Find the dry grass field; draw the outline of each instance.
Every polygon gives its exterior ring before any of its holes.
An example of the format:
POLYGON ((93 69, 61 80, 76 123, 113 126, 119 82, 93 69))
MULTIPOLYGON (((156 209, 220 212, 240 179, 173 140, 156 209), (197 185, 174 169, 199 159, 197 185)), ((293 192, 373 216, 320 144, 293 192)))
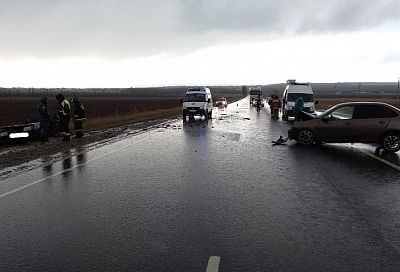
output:
MULTIPOLYGON (((180 115, 181 111, 180 97, 84 97, 80 99, 86 110, 87 120, 84 126, 85 131, 118 126, 156 119, 176 117, 180 115)), ((37 106, 41 97, 0 97, 0 127, 8 125, 25 123, 29 120, 30 122, 37 120, 37 106)), ((50 112, 57 113, 58 107, 55 98, 49 97, 50 112)), ((243 97, 239 94, 228 94, 226 96, 229 102, 233 102, 243 97)), ((72 101, 72 96, 67 98, 72 101)), ((72 129, 72 121, 70 126, 72 129)))
MULTIPOLYGON (((179 107, 179 99, 168 98, 158 99, 153 98, 111 97, 85 97, 80 100, 85 107, 88 120, 92 119, 92 122, 97 119, 116 119, 122 116, 131 116, 145 112, 159 111, 179 107)), ((28 120, 33 121, 37 119, 37 108, 40 98, 36 97, 2 97, 0 100, 0 125, 5 125, 23 123, 28 120)), ((56 100, 52 98, 49 98, 50 111, 53 113, 57 113, 58 106, 56 100)))
POLYGON ((380 97, 374 97, 376 98, 370 97, 339 97, 335 98, 331 97, 318 97, 315 99, 319 101, 317 108, 321 110, 324 110, 330 107, 340 103, 349 102, 382 102, 387 103, 394 106, 398 108, 400 108, 400 99, 392 98, 380 97))

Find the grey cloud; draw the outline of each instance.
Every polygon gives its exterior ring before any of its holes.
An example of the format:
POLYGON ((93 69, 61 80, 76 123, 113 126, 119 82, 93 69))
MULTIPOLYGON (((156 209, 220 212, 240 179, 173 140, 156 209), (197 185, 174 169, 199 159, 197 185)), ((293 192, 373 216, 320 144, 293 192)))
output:
POLYGON ((92 55, 96 56, 125 58, 164 53, 175 53, 180 54, 221 42, 240 42, 242 38, 248 36, 260 39, 265 39, 278 34, 293 34, 353 31, 375 27, 385 23, 400 20, 400 0, 334 0, 330 1, 320 0, 183 0, 30 0, 7 1, 0 0, 0 57, 31 56, 38 56, 42 57, 92 55))
POLYGON ((177 1, 168 1, 149 0, 143 1, 135 0, 131 1, 123 0, 98 0, 94 1, 84 0, 80 1, 74 0, 36 0, 25 0, 12 2, 0 2, 0 9, 4 11, 0 13, 0 35, 2 39, 0 46, 0 55, 28 55, 32 54, 43 56, 61 55, 70 56, 80 55, 133 56, 156 53, 163 49, 170 50, 175 41, 176 31, 177 1))
POLYGON ((252 30, 256 29, 265 33, 294 32, 337 32, 362 29, 373 27, 389 21, 398 21, 400 14, 400 1, 394 0, 333 0, 329 1, 321 0, 249 0, 245 1, 225 0, 214 1, 210 0, 188 0, 183 3, 185 9, 184 20, 190 30, 207 31, 223 30, 225 31, 252 30))

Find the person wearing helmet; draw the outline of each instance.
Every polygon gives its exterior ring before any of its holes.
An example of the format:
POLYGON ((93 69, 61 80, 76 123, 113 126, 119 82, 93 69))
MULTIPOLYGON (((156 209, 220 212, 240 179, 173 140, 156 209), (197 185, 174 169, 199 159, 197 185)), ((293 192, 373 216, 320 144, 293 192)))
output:
POLYGON ((76 137, 77 138, 82 138, 83 136, 83 122, 87 121, 86 120, 85 115, 85 109, 83 105, 81 103, 77 97, 73 98, 74 110, 73 116, 74 126, 76 137))
POLYGON ((62 133, 63 137, 63 141, 69 141, 70 139, 69 121, 70 119, 70 111, 71 109, 69 101, 61 94, 56 94, 56 98, 59 104, 59 108, 58 112, 60 120, 60 132, 62 133))

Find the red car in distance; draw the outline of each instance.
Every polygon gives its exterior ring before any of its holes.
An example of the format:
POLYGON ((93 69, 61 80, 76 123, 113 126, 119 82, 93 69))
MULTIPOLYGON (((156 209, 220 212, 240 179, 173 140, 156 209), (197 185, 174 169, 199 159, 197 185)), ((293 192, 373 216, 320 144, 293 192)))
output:
POLYGON ((224 108, 222 107, 226 108, 228 104, 227 99, 223 97, 221 97, 217 99, 216 103, 216 107, 217 107, 224 108))

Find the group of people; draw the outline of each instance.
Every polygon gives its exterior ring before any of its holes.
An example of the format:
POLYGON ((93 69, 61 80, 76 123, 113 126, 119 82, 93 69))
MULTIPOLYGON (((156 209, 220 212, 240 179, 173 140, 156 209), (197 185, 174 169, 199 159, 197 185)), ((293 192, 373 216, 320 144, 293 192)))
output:
MULTIPOLYGON (((71 137, 69 126, 69 122, 71 118, 71 105, 69 101, 61 94, 57 94, 55 97, 58 103, 58 113, 57 118, 58 122, 54 122, 50 113, 47 96, 42 98, 38 107, 39 120, 40 124, 40 137, 41 141, 47 141, 50 136, 51 136, 52 124, 56 123, 55 131, 63 136, 63 141, 69 141, 71 137)), ((73 118, 75 134, 76 138, 83 138, 83 123, 86 119, 84 107, 78 98, 73 98, 73 118)))
POLYGON ((279 119, 279 113, 282 107, 282 103, 278 96, 276 95, 272 95, 269 100, 268 103, 270 107, 271 111, 271 115, 273 119, 274 118, 279 119))

